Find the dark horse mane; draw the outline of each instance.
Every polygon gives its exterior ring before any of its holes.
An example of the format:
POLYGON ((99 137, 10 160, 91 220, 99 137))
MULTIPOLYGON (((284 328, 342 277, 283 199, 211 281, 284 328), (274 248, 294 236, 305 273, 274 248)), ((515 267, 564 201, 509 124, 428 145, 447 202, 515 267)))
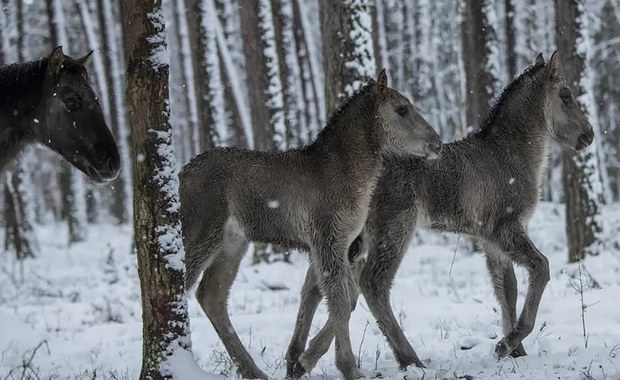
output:
POLYGON ((41 86, 47 66, 47 57, 39 60, 22 63, 15 63, 0 67, 0 105, 6 104, 9 100, 41 86))
POLYGON ((474 134, 480 135, 484 135, 488 133, 497 119, 501 110, 509 95, 510 95, 526 80, 524 79, 534 75, 541 69, 545 67, 545 63, 541 63, 532 65, 527 68, 507 86, 503 90, 501 94, 496 99, 487 113, 483 122, 479 130, 474 134))
POLYGON ((371 84, 367 84, 358 90, 343 103, 337 110, 332 113, 327 122, 325 127, 319 132, 314 142, 313 142, 308 146, 313 146, 316 144, 320 144, 327 139, 331 139, 335 131, 338 122, 347 109, 351 107, 358 99, 370 93, 376 84, 372 82, 371 84))
MULTIPOLYGON (((25 94, 35 89, 40 88, 44 79, 48 65, 48 58, 45 57, 38 60, 30 61, 22 63, 15 63, 8 65, 0 66, 0 105, 7 104, 10 100, 25 94)), ((62 64, 62 71, 67 72, 86 75, 86 69, 78 62, 69 58, 65 58, 62 64)))

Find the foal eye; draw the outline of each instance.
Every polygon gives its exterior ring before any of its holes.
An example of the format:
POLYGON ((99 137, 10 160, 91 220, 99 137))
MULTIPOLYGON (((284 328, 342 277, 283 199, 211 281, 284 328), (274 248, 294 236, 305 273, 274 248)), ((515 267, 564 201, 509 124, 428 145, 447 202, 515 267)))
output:
POLYGON ((569 105, 571 99, 570 95, 563 94, 565 95, 561 95, 560 97, 562 101, 565 105, 569 105))
POLYGON ((404 117, 408 112, 408 110, 406 106, 399 106, 396 110, 396 111, 399 115, 404 117))
POLYGON ((64 103, 67 110, 67 111, 71 112, 76 110, 80 108, 81 106, 80 98, 72 96, 64 99, 63 100, 64 103))

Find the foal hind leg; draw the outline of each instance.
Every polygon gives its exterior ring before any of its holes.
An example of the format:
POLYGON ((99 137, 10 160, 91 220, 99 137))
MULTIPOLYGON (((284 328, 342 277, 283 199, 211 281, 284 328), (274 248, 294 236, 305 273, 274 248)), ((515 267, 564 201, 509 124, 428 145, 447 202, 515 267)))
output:
POLYGON ((533 331, 537 313, 544 290, 550 278, 548 260, 535 246, 529 238, 521 225, 517 223, 511 223, 501 227, 488 239, 495 244, 515 263, 525 267, 529 274, 528 288, 523 308, 516 322, 509 333, 497 344, 495 351, 498 358, 504 357, 510 354, 521 344, 522 340, 533 331))
MULTIPOLYGON (((299 378, 306 372, 306 368, 310 369, 314 367, 316 363, 328 350, 334 337, 334 333, 333 324, 328 321, 311 341, 307 350, 303 352, 308 336, 309 330, 316 307, 320 301, 322 296, 319 292, 319 297, 309 300, 305 304, 303 297, 299 312, 314 307, 311 314, 304 314, 303 327, 297 326, 289 348, 290 353, 292 346, 297 354, 295 362, 292 357, 287 354, 287 378, 299 378), (302 329, 305 333, 302 341, 298 334, 302 329), (302 351, 304 356, 303 363, 299 359, 302 351), (313 305, 311 302, 317 302, 313 305)), ((352 312, 355 308, 359 294, 358 279, 351 281, 347 281, 352 312)), ((314 286, 318 289, 318 284, 314 273, 314 269, 310 267, 306 279, 314 280, 314 283, 307 282, 303 285, 314 286)), ((354 276, 362 270, 359 266, 363 262, 357 262, 353 264, 354 276)), ((298 313, 298 324, 300 323, 298 313)))
POLYGON ((287 368, 287 378, 299 378, 306 372, 298 362, 300 356, 304 350, 308 338, 312 320, 315 313, 322 298, 319 288, 314 268, 310 265, 307 272, 301 294, 301 298, 294 331, 286 354, 287 368))
MULTIPOLYGON (((516 322, 517 281, 512 263, 508 257, 505 257, 497 247, 490 243, 484 241, 483 247, 486 252, 486 259, 495 295, 501 307, 503 332, 505 336, 510 333, 514 327, 516 322)), ((521 342, 519 344, 511 354, 512 357, 518 357, 527 355, 521 342)))
POLYGON ((232 360, 238 368, 237 372, 241 377, 251 379, 267 379, 267 375, 259 369, 241 342, 230 320, 227 305, 230 289, 236 276, 242 258, 247 248, 248 244, 244 237, 231 237, 230 233, 227 233, 221 249, 213 259, 205 270, 202 280, 199 285, 196 296, 202 308, 209 318, 232 360))
POLYGON ((367 261, 361 273, 360 286, 369 308, 376 320, 380 329, 386 338, 401 368, 405 369, 411 364, 423 368, 424 366, 405 336, 395 317, 389 300, 392 283, 402 259, 413 230, 411 221, 407 221, 408 215, 404 215, 391 220, 389 224, 379 230, 375 241, 371 243, 367 261))

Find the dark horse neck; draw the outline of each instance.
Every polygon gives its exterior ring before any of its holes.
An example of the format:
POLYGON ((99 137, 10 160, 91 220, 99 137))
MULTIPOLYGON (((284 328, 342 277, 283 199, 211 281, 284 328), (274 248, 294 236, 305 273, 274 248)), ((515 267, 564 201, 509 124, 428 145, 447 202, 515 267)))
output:
POLYGON ((37 118, 42 88, 47 68, 47 59, 39 60, 0 67, 0 169, 17 154, 28 141, 32 128, 43 122, 42 118, 37 118))

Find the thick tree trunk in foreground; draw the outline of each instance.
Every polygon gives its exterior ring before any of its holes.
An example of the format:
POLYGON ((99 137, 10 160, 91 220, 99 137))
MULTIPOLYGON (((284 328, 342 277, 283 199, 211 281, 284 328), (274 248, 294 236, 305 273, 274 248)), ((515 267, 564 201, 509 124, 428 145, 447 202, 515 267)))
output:
POLYGON ((143 338, 143 359, 140 379, 168 379, 179 378, 175 370, 178 366, 187 366, 192 358, 186 299, 184 295, 184 258, 179 211, 178 189, 168 105, 169 97, 168 81, 169 73, 169 57, 166 44, 164 19, 160 0, 145 2, 141 0, 123 0, 122 14, 125 31, 125 42, 127 65, 127 84, 126 95, 130 125, 133 132, 134 223, 134 241, 137 253, 142 298, 143 338), (188 362, 178 363, 183 358, 188 362))

